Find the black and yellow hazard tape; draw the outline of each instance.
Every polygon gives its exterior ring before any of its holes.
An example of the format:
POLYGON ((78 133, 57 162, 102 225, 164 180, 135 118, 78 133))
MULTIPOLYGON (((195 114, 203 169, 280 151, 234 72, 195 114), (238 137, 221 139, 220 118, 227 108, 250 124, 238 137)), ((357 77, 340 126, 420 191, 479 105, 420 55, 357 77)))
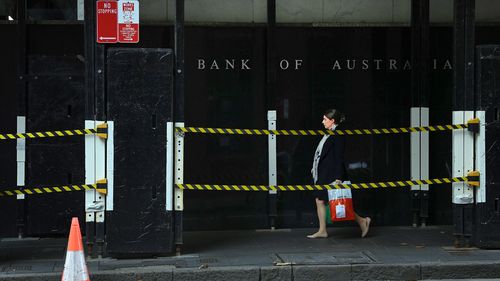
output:
POLYGON ((324 185, 278 185, 274 186, 262 185, 226 185, 192 184, 176 184, 177 187, 184 190, 198 190, 221 191, 271 191, 269 190, 278 191, 311 191, 337 189, 360 189, 402 187, 429 184, 446 184, 458 182, 464 182, 471 186, 479 186, 479 173, 476 177, 469 174, 467 177, 439 178, 422 180, 402 181, 386 182, 366 183, 346 184, 324 185))
POLYGON ((431 132, 446 131, 460 129, 466 129, 470 126, 477 126, 474 124, 479 124, 479 118, 469 120, 467 124, 441 125, 420 127, 398 128, 366 129, 338 130, 277 130, 255 129, 242 129, 220 128, 185 127, 176 127, 176 131, 180 133, 218 134, 241 135, 267 135, 302 136, 333 135, 370 135, 393 134, 420 132, 431 132))
POLYGON ((100 137, 106 139, 108 135, 108 130, 107 123, 98 124, 97 128, 89 129, 62 130, 56 131, 37 132, 27 133, 1 134, 0 135, 0 140, 28 139, 41 138, 61 137, 74 136, 80 136, 84 135, 95 134, 100 137))
POLYGON ((0 197, 22 195, 28 195, 51 194, 78 191, 91 190, 95 190, 102 194, 107 194, 107 179, 101 179, 96 182, 96 184, 71 185, 67 185, 48 187, 23 188, 14 189, 10 190, 0 190, 0 197))

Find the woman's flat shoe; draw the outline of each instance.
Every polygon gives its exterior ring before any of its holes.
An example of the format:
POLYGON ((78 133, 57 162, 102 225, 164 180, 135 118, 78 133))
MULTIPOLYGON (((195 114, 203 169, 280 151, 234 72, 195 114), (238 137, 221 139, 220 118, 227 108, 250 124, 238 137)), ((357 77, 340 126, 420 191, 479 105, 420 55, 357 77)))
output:
POLYGON ((307 234, 307 238, 311 239, 322 238, 327 238, 328 236, 328 234, 320 234, 314 233, 316 234, 308 235, 307 234))
POLYGON ((362 233, 361 237, 364 238, 368 233, 371 221, 370 217, 366 217, 365 220, 365 225, 363 230, 362 228, 362 233))

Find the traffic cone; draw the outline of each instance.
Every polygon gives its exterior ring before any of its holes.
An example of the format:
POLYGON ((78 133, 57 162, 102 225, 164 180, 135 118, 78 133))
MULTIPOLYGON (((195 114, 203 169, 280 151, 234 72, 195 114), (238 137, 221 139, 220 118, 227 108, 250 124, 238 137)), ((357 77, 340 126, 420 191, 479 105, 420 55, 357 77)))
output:
POLYGON ((78 218, 74 217, 72 220, 68 243, 67 250, 66 258, 65 262, 64 269, 61 281, 90 281, 84 256, 82 238, 79 225, 78 218))

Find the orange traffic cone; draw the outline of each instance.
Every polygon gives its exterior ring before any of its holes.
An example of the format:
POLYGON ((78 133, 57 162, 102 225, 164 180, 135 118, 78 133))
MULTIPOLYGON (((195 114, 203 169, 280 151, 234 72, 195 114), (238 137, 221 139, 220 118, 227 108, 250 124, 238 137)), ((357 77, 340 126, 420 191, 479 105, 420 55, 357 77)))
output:
POLYGON ((69 237, 66 258, 65 262, 64 269, 61 281, 90 281, 84 256, 82 238, 79 225, 78 218, 74 217, 76 218, 72 218, 72 222, 69 237))

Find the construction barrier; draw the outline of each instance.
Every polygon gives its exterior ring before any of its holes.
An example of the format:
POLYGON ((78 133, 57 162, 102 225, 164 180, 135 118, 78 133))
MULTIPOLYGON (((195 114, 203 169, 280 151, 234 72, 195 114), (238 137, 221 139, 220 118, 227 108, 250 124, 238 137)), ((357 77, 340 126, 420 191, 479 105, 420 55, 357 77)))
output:
POLYGON ((85 257, 83 247, 83 243, 78 218, 74 217, 72 220, 68 242, 66 255, 64 267, 61 279, 61 281, 89 281, 88 269, 85 261, 85 257))
POLYGON ((64 130, 52 131, 40 132, 24 133, 4 134, 0 134, 0 140, 28 139, 43 138, 57 137, 78 136, 84 135, 95 134, 100 137, 106 139, 108 133, 107 128, 108 128, 106 123, 98 125, 95 129, 84 129, 64 130))
POLYGON ((67 192, 89 190, 95 190, 102 194, 107 194, 107 179, 101 179, 94 184, 72 185, 68 185, 48 187, 28 188, 17 189, 7 190, 0 190, 0 197, 22 195, 31 195, 46 194, 67 192))
POLYGON ((474 171, 467 174, 467 177, 439 178, 422 180, 402 181, 386 182, 368 183, 346 184, 318 185, 278 185, 274 186, 262 185, 220 185, 198 184, 176 184, 177 187, 184 190, 199 190, 222 191, 271 191, 269 190, 278 191, 309 191, 324 190, 348 188, 351 189, 387 188, 392 187, 402 187, 427 184, 446 184, 456 182, 464 182, 470 186, 479 187, 479 171, 474 171))
POLYGON ((460 129, 467 129, 474 132, 478 132, 479 128, 479 118, 468 120, 467 124, 443 125, 419 127, 399 128, 366 129, 340 130, 278 130, 256 129, 242 129, 220 128, 185 127, 176 127, 176 131, 179 133, 190 133, 213 134, 247 135, 273 135, 296 136, 306 136, 331 135, 369 135, 392 134, 404 133, 423 132, 427 131, 432 132, 444 131, 460 129))

